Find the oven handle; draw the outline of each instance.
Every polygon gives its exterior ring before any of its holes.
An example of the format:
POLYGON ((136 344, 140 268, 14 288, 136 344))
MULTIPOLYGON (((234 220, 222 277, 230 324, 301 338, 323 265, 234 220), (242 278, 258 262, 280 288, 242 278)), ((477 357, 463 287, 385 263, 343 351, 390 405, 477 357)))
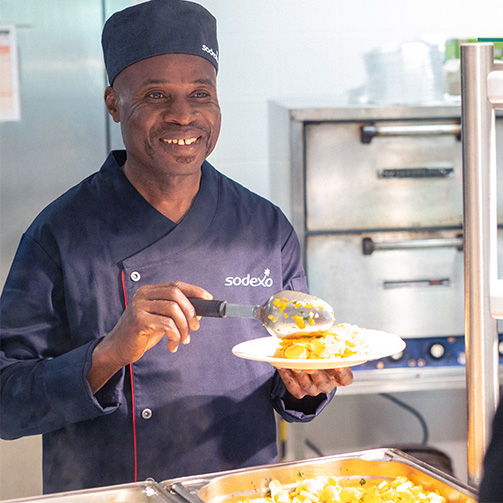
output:
POLYGON ((443 124, 399 125, 383 125, 379 126, 372 124, 360 126, 360 137, 361 143, 370 144, 374 137, 418 136, 454 135, 460 142, 461 138, 461 124, 443 124))
POLYGON ((452 238, 442 238, 420 239, 375 242, 371 237, 366 237, 362 239, 362 251, 363 255, 370 255, 375 251, 405 250, 418 249, 447 248, 455 248, 459 251, 463 250, 463 235, 459 235, 452 238))

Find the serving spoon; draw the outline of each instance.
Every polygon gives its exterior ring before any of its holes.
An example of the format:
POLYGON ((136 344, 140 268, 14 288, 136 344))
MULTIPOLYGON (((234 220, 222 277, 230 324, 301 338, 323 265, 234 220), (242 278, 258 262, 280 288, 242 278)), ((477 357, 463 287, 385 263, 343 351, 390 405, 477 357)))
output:
POLYGON ((319 298, 302 292, 284 290, 273 294, 263 305, 254 305, 234 304, 226 301, 189 298, 195 309, 198 316, 223 318, 227 317, 254 318, 260 320, 268 332, 275 337, 282 338, 294 335, 309 334, 330 329, 335 321, 332 307, 326 302, 319 298))

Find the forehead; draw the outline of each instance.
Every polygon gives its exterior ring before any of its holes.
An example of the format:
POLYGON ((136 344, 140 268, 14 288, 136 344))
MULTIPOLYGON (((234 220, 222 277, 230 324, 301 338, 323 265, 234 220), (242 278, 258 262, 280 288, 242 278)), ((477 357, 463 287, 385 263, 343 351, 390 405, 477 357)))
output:
POLYGON ((216 69, 210 62, 200 56, 185 54, 167 54, 156 56, 142 60, 131 65, 121 71, 114 81, 113 87, 137 87, 151 83, 171 83, 175 84, 184 83, 188 84, 193 83, 205 83, 216 86, 216 69))

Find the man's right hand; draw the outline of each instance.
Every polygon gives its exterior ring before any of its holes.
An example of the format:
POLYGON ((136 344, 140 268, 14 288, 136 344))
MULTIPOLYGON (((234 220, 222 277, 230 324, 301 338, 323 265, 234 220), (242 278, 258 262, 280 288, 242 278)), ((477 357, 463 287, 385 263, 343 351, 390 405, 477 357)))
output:
POLYGON ((154 346, 166 335, 168 348, 172 353, 177 350, 180 343, 187 345, 190 341, 190 332, 199 329, 199 322, 194 309, 187 297, 196 297, 206 299, 212 299, 212 295, 200 287, 181 282, 175 281, 154 285, 146 285, 139 288, 134 295, 115 327, 96 347, 93 353, 92 366, 87 377, 93 393, 99 389, 121 368, 140 359, 144 353, 154 346))

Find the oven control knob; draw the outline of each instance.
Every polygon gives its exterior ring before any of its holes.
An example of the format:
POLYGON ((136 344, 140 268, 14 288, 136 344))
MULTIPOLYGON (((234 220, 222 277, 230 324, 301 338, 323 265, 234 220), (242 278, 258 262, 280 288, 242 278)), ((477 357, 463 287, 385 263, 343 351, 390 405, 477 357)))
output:
POLYGON ((445 354, 445 348, 442 344, 438 343, 437 343, 430 345, 429 352, 432 358, 437 359, 441 359, 445 354))
POLYGON ((396 362, 400 361, 403 357, 404 356, 404 352, 402 351, 397 353, 396 353, 389 356, 389 359, 396 362))

